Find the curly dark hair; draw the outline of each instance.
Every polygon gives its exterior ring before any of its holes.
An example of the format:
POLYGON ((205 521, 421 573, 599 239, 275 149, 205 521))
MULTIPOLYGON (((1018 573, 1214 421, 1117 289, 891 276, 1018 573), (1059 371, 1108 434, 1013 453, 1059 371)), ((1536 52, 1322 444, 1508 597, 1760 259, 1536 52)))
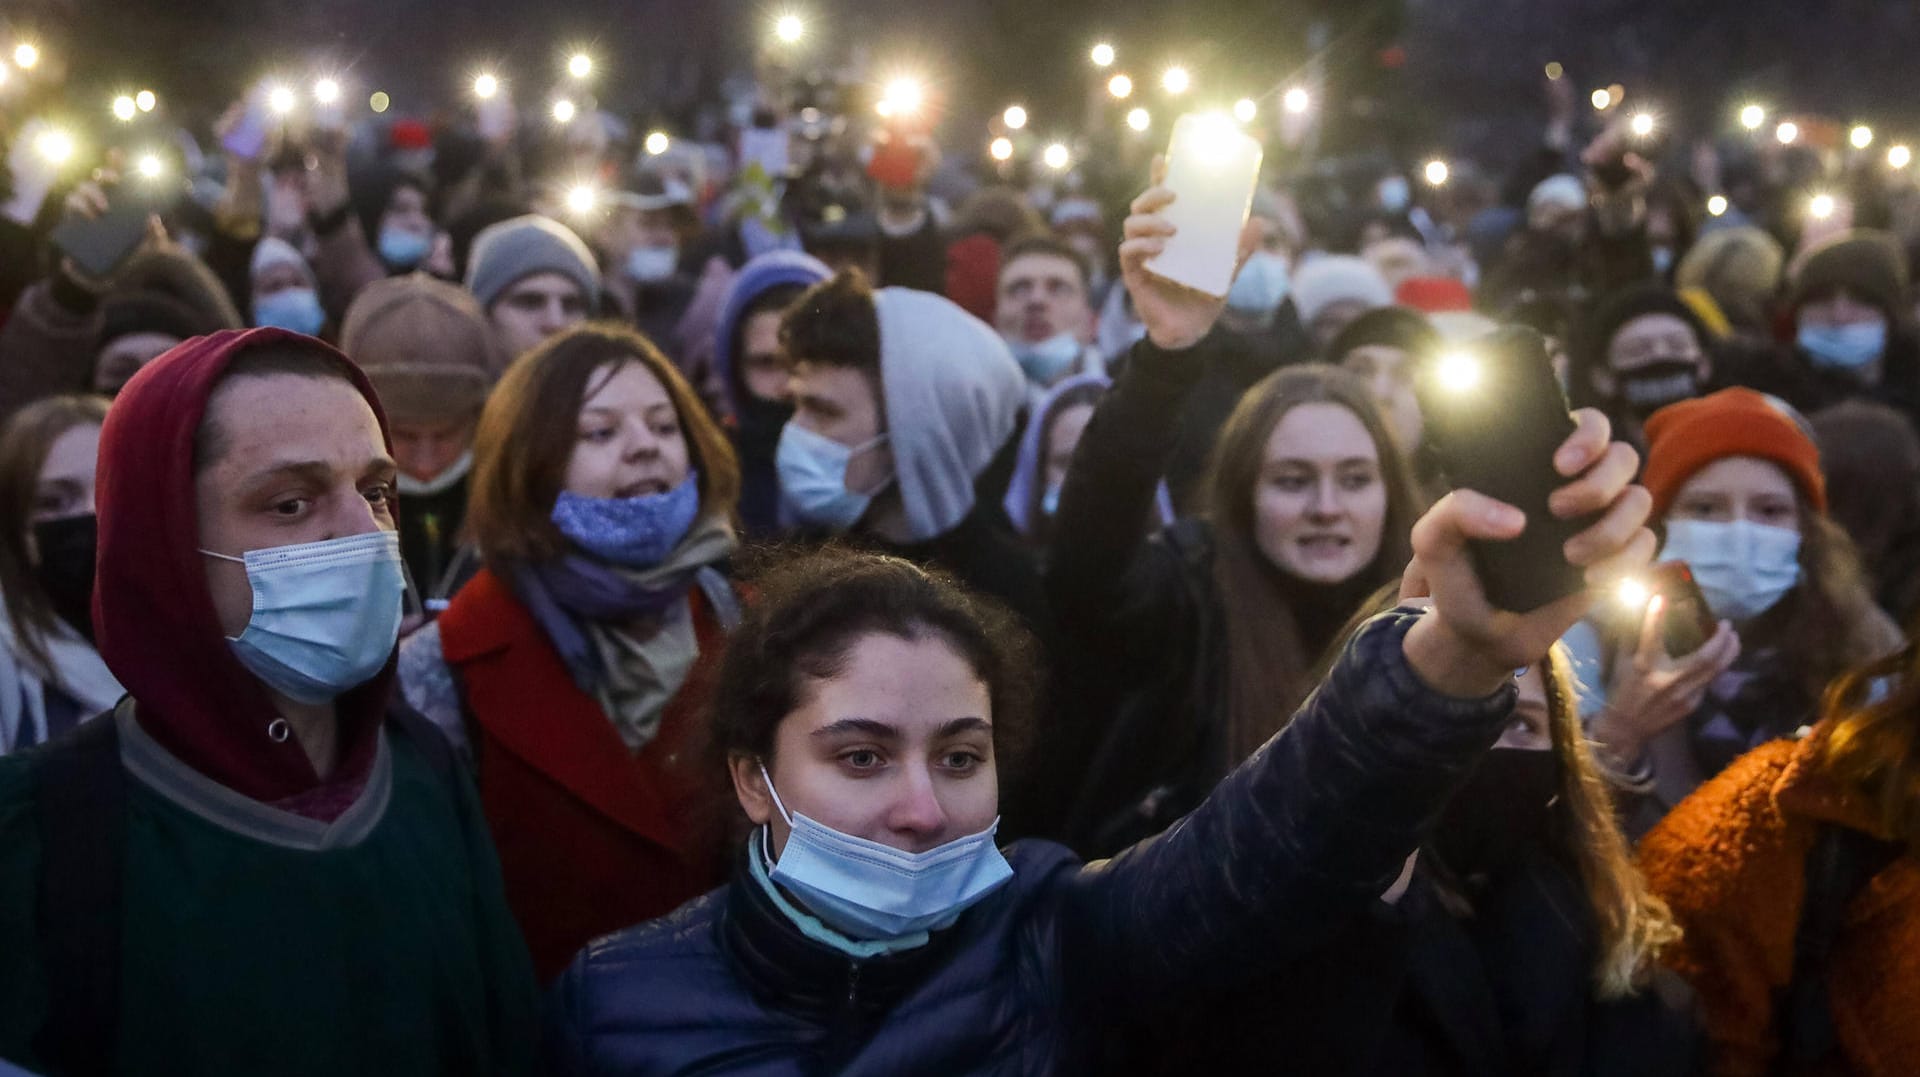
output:
POLYGON ((844 269, 832 278, 813 286, 789 305, 780 329, 780 340, 785 352, 796 362, 820 363, 859 370, 877 382, 880 375, 880 340, 873 288, 858 269, 844 269))
POLYGON ((1009 609, 967 590, 948 574, 893 557, 829 547, 809 552, 773 551, 751 575, 748 587, 755 600, 729 640, 710 701, 709 749, 717 765, 739 755, 771 761, 779 722, 805 703, 811 682, 835 677, 844 669, 854 645, 865 636, 881 634, 912 641, 940 638, 950 645, 988 687, 997 771, 1003 791, 1023 760, 1033 732, 1039 701, 1040 678, 1035 640, 1009 609))

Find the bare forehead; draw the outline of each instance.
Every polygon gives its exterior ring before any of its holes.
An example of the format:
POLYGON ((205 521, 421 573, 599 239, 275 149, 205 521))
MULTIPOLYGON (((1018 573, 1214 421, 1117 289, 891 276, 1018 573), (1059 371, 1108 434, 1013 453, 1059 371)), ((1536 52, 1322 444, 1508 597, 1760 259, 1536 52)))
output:
POLYGON ((1003 284, 1040 280, 1066 280, 1078 284, 1079 276, 1077 268, 1072 260, 1062 255, 1049 252, 1032 252, 1017 256, 1005 265, 1001 277, 1003 284))
POLYGON ((354 467, 385 453, 379 425, 370 405, 349 381, 323 373, 301 374, 277 372, 236 376, 221 383, 209 400, 199 431, 196 465, 202 470, 232 460, 251 465, 290 456, 313 460, 355 455, 354 467))
POLYGON ((1267 463, 1295 460, 1320 461, 1343 461, 1353 459, 1378 460, 1380 450, 1357 415, 1340 403, 1315 402, 1297 405, 1287 412, 1275 426, 1267 441, 1265 455, 1267 463))

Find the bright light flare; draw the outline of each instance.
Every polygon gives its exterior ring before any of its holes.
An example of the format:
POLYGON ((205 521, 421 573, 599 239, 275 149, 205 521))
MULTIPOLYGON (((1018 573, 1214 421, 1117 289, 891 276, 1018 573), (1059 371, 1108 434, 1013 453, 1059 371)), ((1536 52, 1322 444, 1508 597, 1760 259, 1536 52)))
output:
POLYGON ((1874 131, 1868 126, 1863 124, 1855 126, 1851 129, 1849 139, 1852 146, 1857 149, 1865 150, 1874 142, 1874 131))
POLYGON ((1042 160, 1046 167, 1055 171, 1064 171, 1071 163, 1071 152, 1064 143, 1055 142, 1047 146, 1043 152, 1042 160))
POLYGON ((1127 74, 1116 74, 1107 82, 1107 90, 1114 99, 1125 99, 1133 93, 1134 87, 1133 80, 1127 74))
POLYGON ((63 165, 72 159, 76 151, 76 145, 72 135, 62 129, 53 129, 42 132, 35 140, 35 149, 45 160, 56 165, 63 165))
POLYGON ((1129 128, 1136 132, 1144 132, 1148 130, 1151 124, 1151 116, 1146 108, 1134 108, 1127 113, 1126 122, 1129 128))
POLYGON ((131 96, 122 95, 113 99, 111 109, 113 116, 121 122, 131 122, 138 113, 137 104, 131 96))
POLYGON ((141 90, 135 96, 134 101, 138 110, 144 113, 151 113, 157 106, 157 98, 154 92, 150 90, 141 90))
POLYGON ((1590 96, 1590 101, 1594 109, 1598 111, 1604 111, 1613 105, 1613 96, 1609 90, 1603 88, 1594 90, 1590 96))
POLYGON ((594 62, 592 58, 584 53, 577 53, 569 58, 567 65, 568 74, 574 79, 579 80, 585 79, 591 76, 594 70, 594 62))
POLYGON ((1103 42, 1094 46, 1091 51, 1090 58, 1096 67, 1105 68, 1111 66, 1115 61, 1116 55, 1114 47, 1110 44, 1103 42))
POLYGON ((994 161, 1005 162, 1012 158, 1014 151, 1014 146, 1011 140, 1003 136, 993 139, 989 146, 989 154, 994 161))
POLYGON ((1826 220, 1831 218, 1837 209, 1836 199, 1830 194, 1824 193, 1814 195, 1809 203, 1809 211, 1812 217, 1818 220, 1826 220))
POLYGON ((1243 98, 1235 102, 1232 109, 1234 117, 1243 124, 1252 123, 1257 115, 1257 105, 1251 98, 1243 98))
POLYGON ((340 84, 335 78, 321 78, 314 83, 313 90, 313 97, 316 102, 323 105, 331 105, 336 103, 340 100, 342 92, 340 84))
POLYGON ((565 205, 570 213, 583 216, 592 213, 599 205, 599 192, 593 186, 586 184, 577 184, 568 190, 565 197, 565 205))
POLYGON ((490 73, 482 73, 475 78, 472 87, 474 95, 481 100, 487 100, 493 98, 499 93, 500 85, 498 77, 490 73))
POLYGON ((1710 215, 1716 217, 1722 216, 1729 210, 1729 202, 1725 196, 1717 194, 1710 197, 1707 201, 1707 210, 1710 215))
POLYGON ((1311 97, 1304 88, 1295 87, 1286 91, 1283 97, 1283 107, 1289 114, 1300 115, 1308 111, 1311 105, 1311 97))
POLYGON ((1476 356, 1462 352, 1453 352, 1443 356, 1437 361, 1434 372, 1439 384, 1449 392, 1464 393, 1476 388, 1481 382, 1483 377, 1482 364, 1476 356))
POLYGON ((1191 88, 1191 75, 1185 67, 1176 65, 1167 69, 1162 76, 1161 83, 1164 90, 1169 93, 1176 95, 1183 94, 1191 88))
POLYGON ((1766 110, 1758 104, 1748 104, 1741 109, 1739 117, 1741 125, 1747 130, 1752 131, 1758 130, 1764 123, 1766 118, 1766 110))
POLYGON ((666 153, 672 143, 670 138, 664 131, 654 131, 648 134, 644 142, 644 149, 649 155, 656 156, 666 153))
POLYGON ((1437 187, 1445 185, 1450 176, 1450 169, 1446 162, 1442 160, 1435 159, 1426 163, 1424 174, 1427 183, 1432 186, 1437 187))
POLYGON ((789 45, 797 44, 805 37, 805 24, 802 18, 796 14, 788 13, 780 16, 776 19, 774 27, 775 36, 781 43, 789 45))
POLYGON ((577 108, 571 100, 562 98, 554 102, 551 111, 552 117, 555 122, 563 125, 571 123, 577 115, 577 108))
POLYGON ((275 85, 268 90, 267 101, 269 109, 276 114, 284 116, 289 113, 295 108, 297 101, 296 97, 292 89, 284 85, 275 85))
POLYGON ((1002 118, 1006 127, 1011 130, 1019 130, 1026 127, 1029 117, 1026 109, 1018 105, 1008 107, 1004 112, 1002 118))
POLYGON ((1896 169, 1905 169, 1911 164, 1913 157, 1912 150, 1907 146, 1903 144, 1890 147, 1887 154, 1887 162, 1890 167, 1896 169))
POLYGON ((41 58, 40 49, 32 43, 22 42, 17 45, 13 52, 14 65, 23 70, 30 70, 37 66, 41 58))
POLYGON ((164 162, 157 154, 147 153, 140 156, 136 162, 136 171, 141 177, 149 179, 156 179, 163 175, 165 170, 164 162))
POLYGON ((1775 134, 1776 140, 1783 145, 1790 145, 1797 141, 1800 132, 1797 124, 1790 121, 1778 124, 1775 134))
POLYGON ((1656 127, 1656 120, 1652 114, 1643 112, 1635 115, 1630 122, 1630 129, 1633 135, 1640 138, 1645 138, 1651 135, 1656 127))

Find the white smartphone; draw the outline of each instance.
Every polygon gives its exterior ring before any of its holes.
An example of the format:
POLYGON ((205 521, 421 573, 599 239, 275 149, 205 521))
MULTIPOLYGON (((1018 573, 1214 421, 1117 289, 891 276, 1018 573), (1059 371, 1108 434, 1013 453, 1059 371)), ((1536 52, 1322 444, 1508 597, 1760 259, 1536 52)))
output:
POLYGON ((1160 254, 1147 263, 1146 268, 1160 276, 1215 297, 1225 297, 1231 286, 1236 266, 1240 234, 1249 214, 1263 158, 1263 147, 1228 116, 1218 113, 1187 113, 1175 122, 1168 151, 1165 184, 1177 197, 1163 214, 1177 229, 1160 254))

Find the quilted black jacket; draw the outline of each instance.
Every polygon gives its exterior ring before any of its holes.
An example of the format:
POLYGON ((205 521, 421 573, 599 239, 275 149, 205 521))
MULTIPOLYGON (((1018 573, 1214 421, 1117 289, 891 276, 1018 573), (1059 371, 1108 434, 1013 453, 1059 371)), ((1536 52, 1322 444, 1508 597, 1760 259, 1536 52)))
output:
POLYGON ((1424 687, 1405 660, 1400 641, 1419 615, 1401 610, 1370 621, 1289 727, 1233 773, 1205 803, 1177 826, 1108 860, 1083 865, 1056 844, 1021 842, 1008 849, 1014 879, 917 951, 858 962, 808 939, 782 917, 749 879, 715 891, 672 915, 593 943, 554 986, 547 1033, 551 1066, 560 1074, 847 1074, 1078 1074, 1122 1071, 1131 1030, 1171 1005, 1276 968, 1315 946, 1385 890, 1455 788, 1508 721, 1514 703, 1511 686, 1482 701, 1450 700, 1424 687))

